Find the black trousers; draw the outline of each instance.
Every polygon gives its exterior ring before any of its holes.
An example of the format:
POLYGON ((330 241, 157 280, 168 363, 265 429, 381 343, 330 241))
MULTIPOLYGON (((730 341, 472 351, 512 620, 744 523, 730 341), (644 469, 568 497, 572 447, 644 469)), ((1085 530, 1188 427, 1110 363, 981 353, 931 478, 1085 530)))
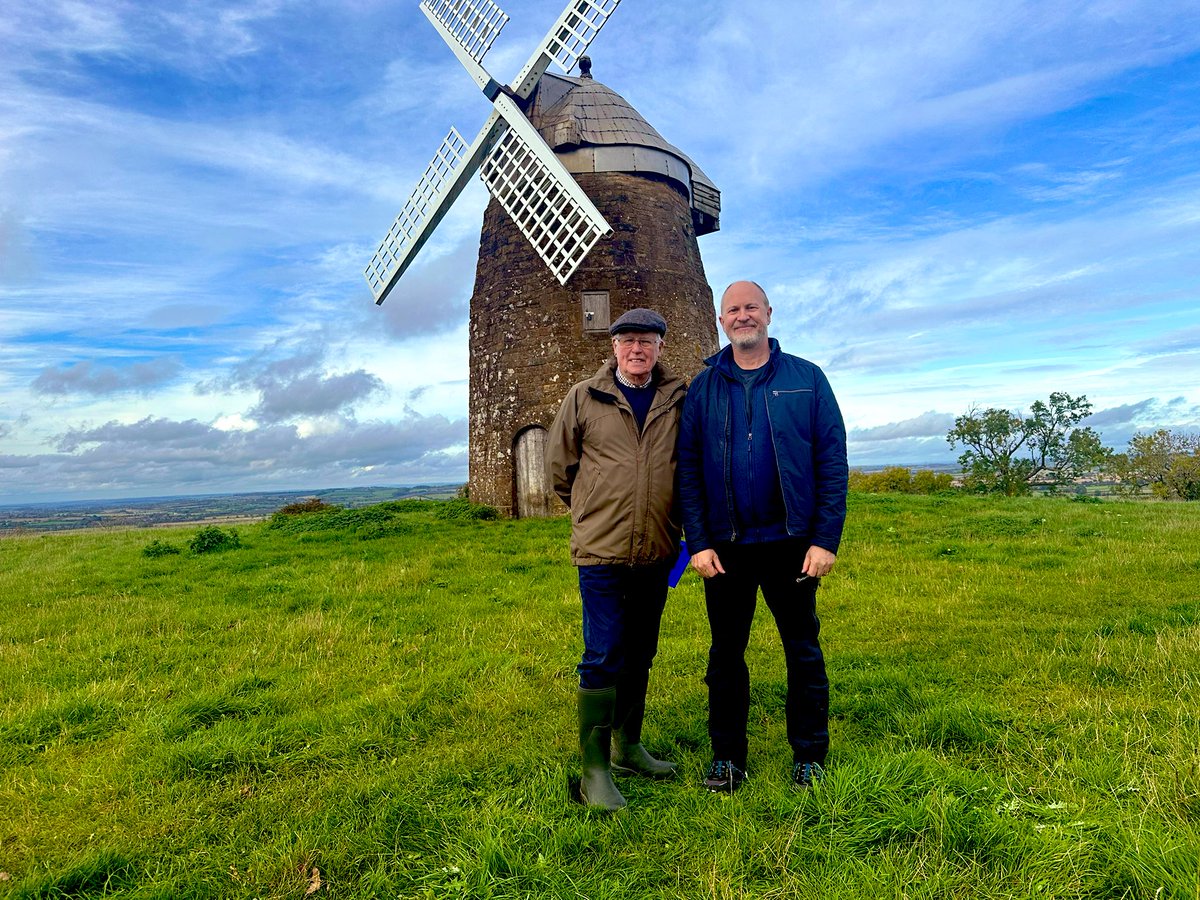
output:
POLYGON ((786 719, 788 740, 793 750, 793 760, 824 763, 829 747, 828 719, 829 685, 819 641, 820 625, 815 606, 819 579, 801 576, 808 543, 789 540, 755 544, 722 544, 714 547, 726 572, 705 580, 705 597, 712 638, 705 681, 709 690, 709 730, 714 759, 729 759, 744 770, 747 756, 747 725, 749 710, 749 673, 745 657, 759 589, 774 618, 783 646, 787 675, 786 719))

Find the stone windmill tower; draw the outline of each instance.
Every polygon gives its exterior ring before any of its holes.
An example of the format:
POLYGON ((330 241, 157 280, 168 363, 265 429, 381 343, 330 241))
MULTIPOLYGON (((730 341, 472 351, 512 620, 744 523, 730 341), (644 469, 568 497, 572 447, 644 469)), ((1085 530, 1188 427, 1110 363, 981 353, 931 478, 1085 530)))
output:
POLYGON ((420 7, 494 104, 494 112, 470 147, 453 128, 365 273, 379 304, 477 168, 492 195, 484 217, 470 316, 470 496, 512 515, 545 515, 558 503, 544 483, 544 436, 568 388, 593 373, 611 352, 608 324, 626 310, 645 305, 662 313, 669 327, 663 360, 680 374, 693 375, 717 346, 712 293, 704 274, 696 237, 719 229, 720 193, 689 158, 662 138, 626 101, 592 77, 585 48, 621 0, 572 0, 510 88, 502 88, 478 64, 507 19, 490 0, 425 0, 420 7), (552 57, 567 73, 580 63, 580 77, 567 77, 545 72, 552 57))

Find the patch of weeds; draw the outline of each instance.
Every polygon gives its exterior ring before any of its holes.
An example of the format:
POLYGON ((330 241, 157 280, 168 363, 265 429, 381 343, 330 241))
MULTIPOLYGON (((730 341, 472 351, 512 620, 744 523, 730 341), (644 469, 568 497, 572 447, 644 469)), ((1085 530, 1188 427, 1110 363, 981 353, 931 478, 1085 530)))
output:
POLYGON ((181 554, 182 550, 177 546, 159 539, 154 539, 142 549, 142 555, 149 558, 159 558, 164 556, 181 554))
POLYGON ((242 544, 236 529, 222 529, 216 526, 207 526, 200 529, 188 543, 189 550, 197 555, 240 548, 242 544))

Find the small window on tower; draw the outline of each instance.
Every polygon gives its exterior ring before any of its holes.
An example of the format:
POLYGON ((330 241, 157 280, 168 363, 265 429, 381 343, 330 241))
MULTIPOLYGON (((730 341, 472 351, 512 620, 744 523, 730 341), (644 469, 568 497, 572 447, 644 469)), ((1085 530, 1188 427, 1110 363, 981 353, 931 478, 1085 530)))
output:
POLYGON ((582 329, 585 334, 596 333, 602 333, 607 334, 610 324, 609 301, 609 291, 584 291, 582 295, 582 329))

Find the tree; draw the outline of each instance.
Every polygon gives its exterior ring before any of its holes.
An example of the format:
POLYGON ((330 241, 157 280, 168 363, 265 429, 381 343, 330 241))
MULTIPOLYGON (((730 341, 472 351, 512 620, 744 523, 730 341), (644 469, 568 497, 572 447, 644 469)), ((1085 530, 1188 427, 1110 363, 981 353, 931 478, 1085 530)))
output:
POLYGON ((1191 434, 1161 429, 1149 434, 1137 433, 1129 440, 1127 452, 1113 456, 1107 471, 1120 483, 1120 491, 1133 495, 1139 494, 1147 486, 1155 496, 1165 499, 1200 500, 1200 434, 1191 434))
POLYGON ((1029 493, 1034 484, 1048 485, 1053 489, 1103 465, 1111 454, 1091 428, 1075 427, 1091 413, 1091 405, 1083 395, 1076 398, 1061 392, 1053 392, 1046 403, 1039 400, 1033 403, 1026 418, 1008 410, 992 408, 980 411, 974 408, 958 418, 946 437, 952 448, 962 445, 964 452, 958 457, 964 476, 964 487, 982 493, 1000 493, 1011 496, 1029 493))

